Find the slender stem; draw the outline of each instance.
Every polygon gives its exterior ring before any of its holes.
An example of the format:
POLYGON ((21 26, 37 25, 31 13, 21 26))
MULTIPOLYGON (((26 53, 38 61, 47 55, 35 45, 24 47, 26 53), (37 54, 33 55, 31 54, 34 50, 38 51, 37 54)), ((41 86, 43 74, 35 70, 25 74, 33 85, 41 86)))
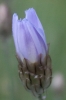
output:
POLYGON ((39 100, 43 100, 42 96, 41 94, 38 98, 39 100))
POLYGON ((38 100, 45 100, 46 98, 46 94, 45 96, 39 95, 38 100))

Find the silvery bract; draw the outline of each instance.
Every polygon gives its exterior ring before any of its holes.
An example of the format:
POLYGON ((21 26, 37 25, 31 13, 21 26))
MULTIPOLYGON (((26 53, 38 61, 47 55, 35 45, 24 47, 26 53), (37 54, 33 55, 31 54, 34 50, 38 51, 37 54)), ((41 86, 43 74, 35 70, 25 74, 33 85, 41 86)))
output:
POLYGON ((32 8, 29 9, 25 11, 26 17, 23 19, 18 20, 18 16, 15 12, 15 14, 13 14, 12 25, 13 36, 16 49, 16 52, 19 64, 19 74, 22 81, 24 85, 27 89, 32 91, 35 96, 38 96, 42 94, 46 88, 50 85, 51 81, 52 70, 51 69, 51 60, 49 55, 48 54, 48 46, 46 40, 45 34, 43 28, 39 19, 34 9, 32 8))

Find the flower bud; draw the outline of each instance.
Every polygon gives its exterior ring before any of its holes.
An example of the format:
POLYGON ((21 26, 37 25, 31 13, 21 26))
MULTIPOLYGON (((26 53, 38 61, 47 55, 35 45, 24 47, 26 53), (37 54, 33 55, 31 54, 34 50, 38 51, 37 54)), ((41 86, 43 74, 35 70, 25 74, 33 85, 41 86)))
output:
POLYGON ((18 18, 17 14, 14 14, 13 17, 12 24, 13 36, 16 49, 17 58, 19 63, 18 70, 19 68, 19 75, 26 89, 30 90, 35 96, 39 96, 40 95, 48 88, 51 83, 52 78, 50 77, 52 77, 51 60, 51 59, 48 53, 48 45, 47 45, 44 31, 39 19, 34 9, 32 8, 29 9, 25 11, 26 17, 23 19, 18 20, 18 18))

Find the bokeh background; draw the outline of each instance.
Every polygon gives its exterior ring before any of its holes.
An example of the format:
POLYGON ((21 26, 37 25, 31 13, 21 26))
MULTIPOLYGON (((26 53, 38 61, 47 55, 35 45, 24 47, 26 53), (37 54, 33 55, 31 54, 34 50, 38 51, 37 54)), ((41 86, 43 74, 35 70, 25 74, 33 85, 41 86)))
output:
MULTIPOLYGON (((53 74, 57 72, 61 72, 63 75, 66 83, 66 0, 7 0, 4 2, 7 2, 10 7, 12 14, 15 12, 19 15, 19 18, 24 18, 25 14, 24 13, 25 10, 31 7, 33 7, 36 11, 44 28, 46 36, 47 42, 48 43, 50 43, 49 53, 50 53, 52 61, 52 66, 53 74)), ((0 100, 32 100, 37 99, 33 97, 31 93, 25 90, 20 79, 19 80, 18 71, 18 63, 16 59, 15 49, 12 35, 8 38, 7 43, 3 42, 1 38, 0 39, 0 100)), ((51 87, 47 89, 47 99, 45 100, 55 100, 51 87)), ((66 91, 64 91, 62 98, 62 100, 66 100, 66 94, 65 96, 66 91)), ((0 2, 3 2, 3 0, 0 0, 0 2)))

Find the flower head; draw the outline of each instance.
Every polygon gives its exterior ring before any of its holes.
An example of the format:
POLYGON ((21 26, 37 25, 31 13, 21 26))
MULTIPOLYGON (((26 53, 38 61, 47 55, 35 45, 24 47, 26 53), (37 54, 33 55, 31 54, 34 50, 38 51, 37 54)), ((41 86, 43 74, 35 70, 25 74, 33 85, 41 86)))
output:
POLYGON ((25 11, 25 13, 26 15, 24 19, 22 19, 18 20, 18 18, 17 14, 15 14, 13 15, 12 26, 13 36, 15 44, 17 54, 18 54, 22 61, 23 61, 24 58, 28 60, 33 63, 37 61, 38 60, 38 56, 41 55, 42 55, 42 58, 41 58, 43 61, 46 55, 48 50, 48 46, 47 46, 45 34, 43 28, 39 19, 34 9, 32 8, 31 8, 25 11))
POLYGON ((23 19, 18 20, 18 18, 17 14, 14 14, 13 17, 12 25, 13 35, 14 40, 15 44, 16 50, 17 55, 19 64, 18 69, 19 67, 19 75, 25 87, 29 90, 31 90, 34 95, 39 97, 50 84, 52 79, 51 77, 52 73, 51 66, 51 60, 49 55, 48 54, 48 46, 46 42, 46 39, 44 31, 40 21, 34 9, 32 8, 29 9, 25 11, 26 17, 23 19))

